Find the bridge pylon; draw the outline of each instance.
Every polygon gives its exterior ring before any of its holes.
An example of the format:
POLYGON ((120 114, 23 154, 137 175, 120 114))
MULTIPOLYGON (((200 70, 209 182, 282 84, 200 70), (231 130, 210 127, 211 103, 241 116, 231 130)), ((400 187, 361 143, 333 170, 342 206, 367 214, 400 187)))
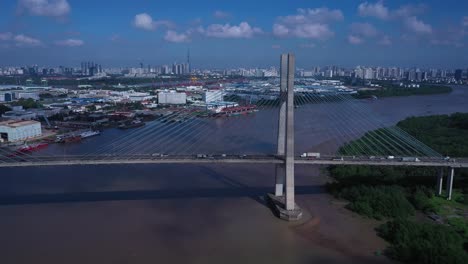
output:
POLYGON ((276 165, 275 174, 275 195, 268 194, 268 198, 273 208, 280 218, 289 221, 299 220, 302 216, 302 211, 299 206, 295 203, 294 154, 294 87, 295 65, 295 56, 292 54, 281 54, 281 71, 279 104, 278 138, 277 156, 283 158, 285 164, 280 164, 276 165))

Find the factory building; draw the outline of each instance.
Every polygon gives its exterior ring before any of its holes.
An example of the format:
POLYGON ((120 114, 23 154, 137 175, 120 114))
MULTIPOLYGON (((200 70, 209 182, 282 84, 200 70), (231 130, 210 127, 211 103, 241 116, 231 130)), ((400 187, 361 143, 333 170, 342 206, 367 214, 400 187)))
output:
POLYGON ((213 90, 211 91, 205 91, 203 95, 203 101, 206 103, 216 102, 223 101, 224 99, 224 94, 222 91, 218 90, 213 90))
POLYGON ((36 101, 40 99, 40 96, 38 92, 19 92, 18 95, 18 99, 32 99, 36 101))
POLYGON ((37 113, 34 112, 30 110, 24 110, 22 106, 13 106, 12 109, 13 107, 12 111, 8 111, 3 114, 2 116, 4 119, 21 121, 22 120, 29 120, 34 119, 37 117, 37 113))
POLYGON ((14 142, 21 141, 34 138, 42 135, 41 123, 36 121, 5 121, 0 123, 0 142, 14 142))
POLYGON ((186 104, 187 100, 187 96, 185 93, 169 92, 159 92, 158 95, 158 103, 161 104, 186 104))
POLYGON ((11 102, 15 100, 17 96, 17 92, 9 91, 0 91, 0 102, 11 102))

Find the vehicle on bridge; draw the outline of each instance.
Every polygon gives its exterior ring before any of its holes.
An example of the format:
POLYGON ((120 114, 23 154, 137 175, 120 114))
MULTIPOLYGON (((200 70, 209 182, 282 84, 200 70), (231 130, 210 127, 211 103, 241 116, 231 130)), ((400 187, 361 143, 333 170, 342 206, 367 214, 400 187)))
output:
POLYGON ((301 158, 316 159, 320 159, 321 155, 320 153, 312 152, 307 152, 309 153, 304 153, 300 156, 301 158))
POLYGON ((420 162, 420 159, 416 157, 402 157, 401 160, 403 162, 420 162))

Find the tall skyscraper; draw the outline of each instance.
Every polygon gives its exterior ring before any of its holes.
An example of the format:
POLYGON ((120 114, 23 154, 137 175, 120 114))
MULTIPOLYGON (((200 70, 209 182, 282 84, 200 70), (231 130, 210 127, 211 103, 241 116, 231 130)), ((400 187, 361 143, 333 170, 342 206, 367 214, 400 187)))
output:
POLYGON ((455 69, 455 73, 454 76, 456 81, 460 81, 462 78, 462 71, 461 69, 457 69, 456 71, 455 69))
POLYGON ((191 69, 190 58, 190 49, 188 49, 187 56, 187 63, 186 70, 187 72, 185 73, 189 74, 191 73, 191 69))

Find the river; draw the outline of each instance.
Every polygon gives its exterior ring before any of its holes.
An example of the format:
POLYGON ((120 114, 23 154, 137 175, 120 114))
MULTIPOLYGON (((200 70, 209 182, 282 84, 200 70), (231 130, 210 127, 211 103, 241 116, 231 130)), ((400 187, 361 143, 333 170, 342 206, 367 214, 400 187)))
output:
MULTIPOLYGON (((376 221, 364 219, 348 211, 324 191, 326 176, 316 167, 296 166, 297 202, 305 212, 304 220, 296 223, 288 223, 275 218, 264 202, 263 195, 273 190, 274 178, 274 167, 269 165, 212 165, 208 166, 182 165, 120 165, 116 166, 89 166, 0 169, 0 263, 10 264, 33 263, 260 263, 391 263, 385 257, 373 255, 375 251, 385 249, 386 243, 375 235, 376 221)), ((315 150, 332 153, 342 143, 379 124, 392 125, 405 117, 468 111, 468 87, 455 87, 452 94, 378 99, 362 103, 373 114, 352 120, 344 113, 349 113, 345 107, 337 114, 332 106, 306 106, 296 109, 296 152, 315 150), (349 133, 342 137, 339 127, 345 127, 349 133)), ((275 151, 276 117, 274 108, 248 116, 229 119, 205 120, 193 127, 188 124, 175 141, 169 137, 149 142, 146 137, 128 139, 130 148, 117 144, 107 150, 118 151, 177 153, 187 150, 191 153, 271 153, 275 151)), ((115 130, 105 130, 102 136, 88 139, 83 143, 64 146, 52 146, 42 154, 74 154, 105 150, 109 143, 133 131, 115 130)))

